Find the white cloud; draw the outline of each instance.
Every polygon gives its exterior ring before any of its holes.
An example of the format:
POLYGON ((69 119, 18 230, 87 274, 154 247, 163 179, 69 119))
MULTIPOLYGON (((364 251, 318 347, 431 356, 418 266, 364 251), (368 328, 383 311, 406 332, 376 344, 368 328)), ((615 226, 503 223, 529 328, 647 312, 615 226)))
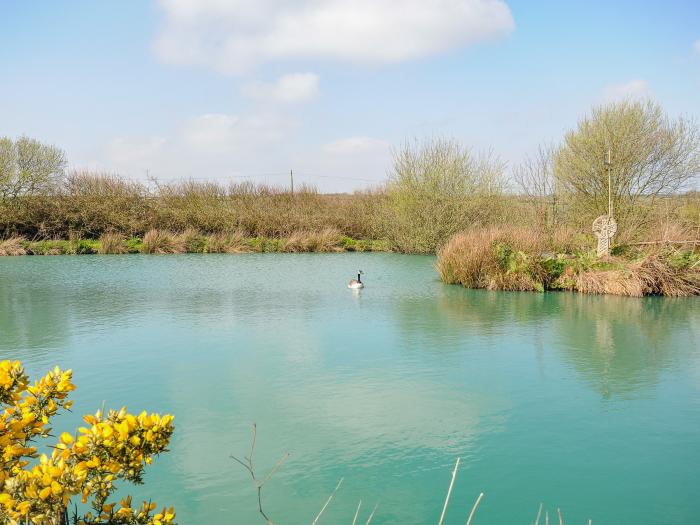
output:
POLYGON ((281 0, 158 0, 165 20, 154 45, 157 55, 167 63, 204 65, 228 74, 239 74, 258 64, 272 61, 315 58, 373 64, 394 63, 441 53, 477 42, 507 35, 515 28, 511 11, 503 0, 404 0, 398 4, 395 0, 300 0, 293 2, 281 0))
POLYGON ((362 136, 336 140, 325 145, 323 149, 326 153, 343 155, 373 152, 388 152, 390 148, 389 144, 385 141, 362 136))
POLYGON ((319 93, 319 76, 312 73, 294 73, 281 76, 274 83, 258 82, 254 82, 244 85, 242 91, 244 95, 250 98, 267 102, 290 103, 303 102, 311 100, 317 97, 319 93))
POLYGON ((251 150, 270 142, 282 138, 294 124, 290 118, 276 113, 258 113, 241 116, 225 114, 213 113, 199 116, 186 122, 181 131, 180 137, 186 146, 205 152, 251 150))
POLYGON ((120 137, 116 138, 109 142, 107 148, 109 158, 118 163, 124 163, 137 162, 150 157, 157 153, 162 149, 166 142, 165 137, 154 137, 130 138, 120 137))
POLYGON ((606 102, 612 102, 624 100, 643 100, 652 96, 652 92, 647 82, 641 79, 634 79, 624 83, 611 85, 605 88, 603 97, 606 102))

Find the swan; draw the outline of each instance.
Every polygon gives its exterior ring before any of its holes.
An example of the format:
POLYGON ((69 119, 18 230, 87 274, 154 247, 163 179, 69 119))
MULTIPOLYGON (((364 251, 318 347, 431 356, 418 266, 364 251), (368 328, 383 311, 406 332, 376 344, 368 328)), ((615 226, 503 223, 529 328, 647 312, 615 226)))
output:
POLYGON ((361 278, 361 276, 364 272, 361 270, 359 270, 357 275, 357 279, 351 279, 348 283, 348 288, 353 289, 360 289, 364 287, 364 283, 362 283, 361 278))

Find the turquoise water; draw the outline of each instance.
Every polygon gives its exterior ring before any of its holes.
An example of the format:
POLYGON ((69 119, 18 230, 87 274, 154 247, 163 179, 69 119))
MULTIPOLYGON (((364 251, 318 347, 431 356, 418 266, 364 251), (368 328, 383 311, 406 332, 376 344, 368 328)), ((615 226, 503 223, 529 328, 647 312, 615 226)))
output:
POLYGON ((552 517, 560 507, 566 523, 660 524, 700 523, 700 299, 637 299, 575 295, 483 292, 442 285, 433 270, 434 258, 391 254, 0 257, 0 358, 21 358, 33 375, 56 365, 74 368, 76 411, 61 418, 58 431, 77 425, 78 414, 93 412, 101 405, 172 412, 177 420, 171 451, 157 459, 133 494, 176 506, 180 524, 262 524, 249 474, 228 457, 248 453, 251 422, 258 422, 256 465, 262 477, 285 450, 292 456, 263 491, 266 510, 276 523, 310 523, 340 478, 345 480, 319 523, 351 523, 358 500, 362 499, 361 517, 379 503, 373 523, 437 523, 455 459, 463 458, 445 523, 463 524, 478 493, 485 493, 474 524, 532 523, 541 501, 552 517), (357 268, 363 268, 367 287, 358 294, 344 287, 357 268))

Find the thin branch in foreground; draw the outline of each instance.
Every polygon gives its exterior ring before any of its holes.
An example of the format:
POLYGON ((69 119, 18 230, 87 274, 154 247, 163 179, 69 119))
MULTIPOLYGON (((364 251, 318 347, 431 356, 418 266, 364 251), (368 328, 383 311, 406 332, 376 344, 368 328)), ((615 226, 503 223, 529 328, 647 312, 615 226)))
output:
POLYGON ((315 525, 316 524, 328 505, 341 485, 344 479, 345 478, 340 478, 340 479, 337 485, 331 494, 328 498, 316 517, 313 521, 311 525, 315 525))
POLYGON ((362 500, 359 500, 355 515, 354 516, 353 520, 352 525, 355 525, 358 517, 362 502, 362 500))
POLYGON ((449 501, 453 487, 456 476, 457 471, 460 463, 460 457, 458 457, 456 461, 454 469, 453 469, 451 481, 448 490, 438 525, 442 525, 443 523, 446 511, 449 501))
POLYGON ((562 514, 559 508, 557 508, 557 511, 559 519, 559 525, 564 525, 563 523, 563 519, 562 514))
POLYGON ((369 525, 378 507, 378 502, 374 507, 372 511, 365 524, 365 525, 369 525))
POLYGON ((275 465, 265 478, 261 481, 257 478, 253 461, 256 441, 257 427, 254 422, 252 429, 251 447, 248 456, 244 458, 246 462, 232 455, 230 457, 244 467, 250 474, 257 491, 258 507, 259 513, 265 520, 268 525, 275 525, 264 510, 262 499, 262 490, 264 486, 274 475, 289 457, 290 455, 287 451, 275 465))
POLYGON ((541 503, 539 507, 539 508, 534 525, 538 525, 539 523, 539 519, 540 519, 543 506, 543 503, 541 503))
POLYGON ((473 506, 469 515, 466 525, 470 525, 471 523, 476 510, 481 500, 484 495, 483 491, 478 497, 473 506))

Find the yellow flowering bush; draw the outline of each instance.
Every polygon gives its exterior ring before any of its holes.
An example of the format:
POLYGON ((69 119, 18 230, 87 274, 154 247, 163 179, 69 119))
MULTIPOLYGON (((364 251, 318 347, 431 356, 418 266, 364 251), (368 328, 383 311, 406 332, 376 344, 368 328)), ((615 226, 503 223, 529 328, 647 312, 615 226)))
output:
POLYGON ((36 446, 37 440, 51 438, 50 419, 62 409, 70 409, 72 403, 67 397, 74 388, 71 370, 62 371, 58 367, 31 385, 20 361, 2 360, 0 364, 0 480, 0 523, 11 525, 90 525, 97 524, 120 525, 173 525, 175 515, 172 508, 157 511, 155 503, 149 502, 133 507, 129 496, 118 503, 108 502, 118 480, 141 484, 144 466, 150 464, 154 456, 165 451, 173 431, 173 416, 143 413, 136 415, 128 414, 124 407, 120 411, 110 410, 106 415, 99 411, 83 418, 87 426, 79 428, 75 436, 65 432, 59 436, 50 453, 39 454, 36 446), (69 518, 68 505, 77 495, 83 503, 89 503, 92 510, 79 517, 77 508, 69 518))

